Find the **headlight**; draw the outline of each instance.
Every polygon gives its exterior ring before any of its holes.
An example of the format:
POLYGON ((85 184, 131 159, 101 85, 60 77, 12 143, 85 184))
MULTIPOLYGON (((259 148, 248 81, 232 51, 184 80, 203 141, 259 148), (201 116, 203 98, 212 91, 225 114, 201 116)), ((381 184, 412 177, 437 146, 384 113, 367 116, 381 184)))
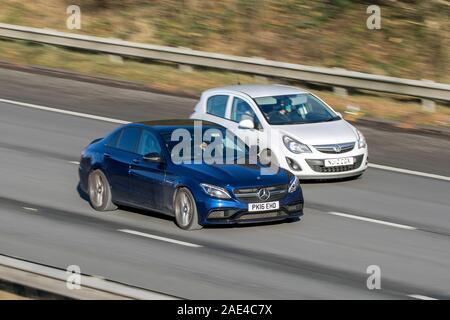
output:
POLYGON ((227 199, 231 198, 230 194, 223 188, 216 186, 203 183, 200 185, 206 194, 207 194, 213 197, 221 199, 227 199))
POLYGON ((358 141, 357 139, 358 147, 359 149, 364 148, 367 146, 365 138, 362 133, 358 130, 357 131, 358 141))
POLYGON ((297 141, 293 139, 288 136, 283 136, 283 141, 287 149, 294 153, 298 154, 303 153, 311 153, 311 151, 308 146, 297 141))
POLYGON ((294 176, 289 185, 288 192, 291 193, 295 192, 298 188, 300 184, 299 185, 299 180, 297 176, 294 176))

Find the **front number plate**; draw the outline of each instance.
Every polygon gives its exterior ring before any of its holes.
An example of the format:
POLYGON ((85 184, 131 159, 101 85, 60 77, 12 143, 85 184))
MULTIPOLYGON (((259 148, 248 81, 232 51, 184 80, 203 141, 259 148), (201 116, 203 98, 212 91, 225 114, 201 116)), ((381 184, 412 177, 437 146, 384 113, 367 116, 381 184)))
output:
POLYGON ((329 159, 325 159, 324 161, 325 167, 333 167, 338 166, 353 165, 354 163, 354 158, 352 157, 347 157, 345 158, 329 159))
POLYGON ((279 209, 279 201, 273 201, 275 202, 257 203, 252 203, 248 204, 248 211, 250 212, 267 211, 271 210, 275 210, 279 209))

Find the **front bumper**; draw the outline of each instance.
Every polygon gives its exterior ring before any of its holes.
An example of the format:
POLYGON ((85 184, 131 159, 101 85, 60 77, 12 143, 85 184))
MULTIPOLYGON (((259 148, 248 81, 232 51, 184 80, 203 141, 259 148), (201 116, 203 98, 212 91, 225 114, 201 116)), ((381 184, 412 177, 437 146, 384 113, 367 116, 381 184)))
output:
POLYGON ((243 224, 254 223, 259 223, 273 221, 277 221, 297 218, 303 216, 303 196, 300 188, 299 190, 291 194, 287 194, 283 199, 279 200, 279 209, 275 210, 252 212, 247 211, 249 203, 235 199, 222 200, 209 197, 201 197, 201 199, 196 199, 199 218, 199 224, 204 225, 243 224), (217 216, 217 212, 226 212, 225 216, 217 216))
POLYGON ((297 155, 286 151, 282 159, 279 159, 280 165, 283 168, 298 176, 301 180, 316 179, 336 179, 361 175, 367 168, 368 162, 368 152, 367 148, 362 149, 356 149, 349 152, 337 154, 326 154, 315 151, 311 153, 297 155), (347 157, 353 157, 354 161, 353 165, 340 166, 336 167, 324 167, 324 160, 327 159, 346 158, 347 157), (301 168, 301 170, 294 170, 288 163, 287 157, 295 161, 301 168))
POLYGON ((233 210, 232 209, 233 213, 231 217, 222 219, 216 218, 213 219, 209 218, 210 214, 214 213, 216 210, 211 211, 208 216, 207 221, 207 225, 222 224, 244 224, 259 223, 277 221, 282 221, 282 220, 298 218, 303 216, 303 203, 301 203, 301 209, 294 211, 289 211, 287 206, 284 206, 277 210, 273 211, 254 212, 250 212, 247 210, 233 210))

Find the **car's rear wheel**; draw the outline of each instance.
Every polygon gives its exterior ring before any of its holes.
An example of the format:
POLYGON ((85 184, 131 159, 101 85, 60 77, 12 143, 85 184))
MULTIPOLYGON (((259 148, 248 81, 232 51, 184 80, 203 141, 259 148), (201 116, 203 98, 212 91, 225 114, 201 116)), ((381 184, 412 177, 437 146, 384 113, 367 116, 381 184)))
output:
POLYGON ((88 180, 88 192, 90 203, 93 208, 98 211, 109 211, 116 210, 117 206, 112 202, 112 195, 110 185, 106 177, 103 172, 99 170, 95 170, 90 173, 88 180))
POLYGON ((202 226, 198 224, 198 216, 196 204, 195 200, 190 191, 186 188, 180 188, 177 192, 174 201, 174 205, 175 217, 177 225, 181 228, 185 230, 197 230, 202 228, 202 226))

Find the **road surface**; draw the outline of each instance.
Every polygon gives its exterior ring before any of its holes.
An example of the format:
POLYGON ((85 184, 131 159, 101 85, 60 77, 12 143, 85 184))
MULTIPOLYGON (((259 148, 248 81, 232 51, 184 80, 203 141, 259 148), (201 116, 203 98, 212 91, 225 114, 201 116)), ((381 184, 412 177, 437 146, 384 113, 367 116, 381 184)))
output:
MULTIPOLYGON (((78 264, 82 272, 189 299, 363 299, 450 298, 450 182, 446 180, 371 168, 359 180, 340 182, 303 184, 306 203, 305 216, 300 222, 269 224, 255 226, 206 228, 200 231, 188 232, 178 229, 172 220, 154 213, 125 209, 110 213, 96 213, 77 191, 77 164, 82 148, 92 140, 103 135, 118 124, 107 121, 91 119, 90 114, 127 121, 188 116, 196 101, 190 99, 116 88, 0 69, 0 99, 13 100, 0 102, 0 253, 61 268, 78 264), (366 269, 372 265, 380 266, 381 274, 381 290, 368 290, 366 269), (20 103, 27 103, 88 114, 84 117, 33 108, 20 103)), ((444 139, 360 128, 366 135, 369 143, 371 161, 379 164, 444 176, 450 176, 450 142, 444 139)))

